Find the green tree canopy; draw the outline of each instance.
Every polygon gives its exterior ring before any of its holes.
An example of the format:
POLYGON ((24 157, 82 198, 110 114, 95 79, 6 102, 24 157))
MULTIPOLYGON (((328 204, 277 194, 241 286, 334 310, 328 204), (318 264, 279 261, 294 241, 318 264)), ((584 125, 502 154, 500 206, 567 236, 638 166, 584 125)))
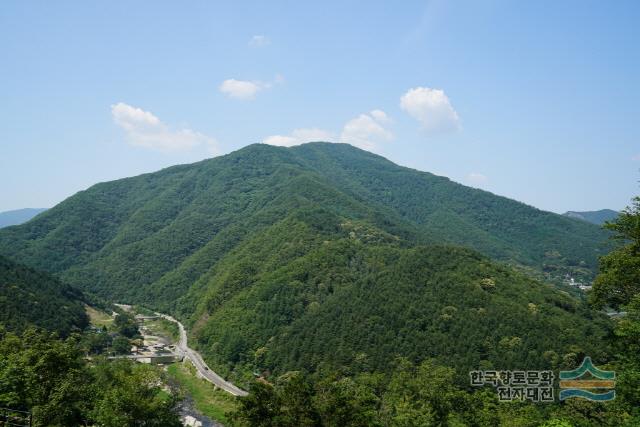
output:
POLYGON ((631 206, 622 211, 618 218, 614 221, 606 224, 605 227, 614 233, 613 237, 623 243, 621 247, 600 258, 600 272, 594 283, 591 299, 595 305, 601 307, 607 305, 617 308, 631 302, 634 296, 640 294, 640 197, 635 197, 631 206))

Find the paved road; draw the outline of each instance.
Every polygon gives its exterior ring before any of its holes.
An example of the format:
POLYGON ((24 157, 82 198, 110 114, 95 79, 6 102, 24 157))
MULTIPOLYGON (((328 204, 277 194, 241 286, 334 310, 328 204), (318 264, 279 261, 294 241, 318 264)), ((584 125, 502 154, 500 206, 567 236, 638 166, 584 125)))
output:
POLYGON ((203 360, 200 354, 196 351, 188 347, 187 340, 187 334, 183 325, 173 317, 160 313, 156 313, 157 315, 178 325, 179 329, 179 340, 177 344, 176 349, 184 358, 188 358, 196 368, 200 376, 222 389, 235 396, 246 396, 248 393, 231 383, 226 381, 220 376, 211 370, 209 368, 203 360))

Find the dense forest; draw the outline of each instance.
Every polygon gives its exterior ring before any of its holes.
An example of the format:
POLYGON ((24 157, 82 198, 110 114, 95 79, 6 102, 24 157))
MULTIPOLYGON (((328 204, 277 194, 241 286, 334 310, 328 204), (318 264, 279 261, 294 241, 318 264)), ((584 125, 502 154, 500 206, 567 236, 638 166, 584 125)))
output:
POLYGON ((191 291, 198 308, 191 325, 199 347, 216 368, 226 373, 276 372, 301 369, 313 372, 318 368, 385 371, 396 356, 406 357, 415 362, 432 356, 463 372, 473 366, 532 367, 557 368, 586 353, 601 360, 606 353, 600 344, 608 329, 608 319, 567 295, 470 250, 446 246, 425 246, 405 247, 402 242, 370 226, 343 224, 343 238, 331 234, 328 216, 324 215, 326 230, 319 237, 323 242, 310 250, 306 247, 319 236, 313 225, 321 210, 311 215, 287 218, 263 234, 258 234, 222 259, 209 278, 198 283, 191 291))
POLYGON ((62 283, 57 279, 45 273, 39 272, 25 266, 13 262, 4 257, 0 256, 0 324, 9 331, 21 332, 29 326, 35 326, 57 332, 64 336, 74 330, 78 331, 87 326, 88 321, 83 304, 84 297, 80 291, 62 283))
POLYGON ((533 268, 557 279, 569 273, 577 277, 593 277, 597 266, 597 256, 606 252, 607 233, 594 225, 536 209, 521 203, 452 182, 446 178, 398 166, 383 158, 345 144, 311 143, 291 148, 285 148, 256 144, 227 155, 189 165, 176 166, 158 172, 96 185, 71 197, 28 223, 0 230, 0 253, 38 269, 55 273, 70 284, 90 289, 104 297, 117 297, 168 309, 224 255, 246 239, 272 225, 300 206, 320 206, 332 213, 349 220, 362 220, 411 243, 447 243, 468 246, 496 259, 533 268))
POLYGON ((91 425, 109 427, 143 426, 174 427, 181 426, 177 408, 178 394, 164 392, 162 384, 166 382, 161 371, 152 366, 139 364, 127 360, 111 361, 100 358, 90 360, 84 357, 90 351, 86 341, 79 336, 72 336, 62 341, 58 336, 28 328, 19 336, 0 329, 0 407, 32 413, 34 427, 72 426, 91 425))
MULTIPOLYGON (((624 373, 635 372, 618 337, 636 325, 623 328, 601 312, 552 285, 568 274, 585 281, 596 276, 598 257, 617 248, 603 259, 593 296, 597 308, 625 305, 637 290, 619 285, 618 271, 635 274, 623 255, 638 254, 634 246, 624 246, 635 235, 546 212, 427 173, 397 166, 383 158, 343 144, 311 143, 289 149, 256 144, 219 158, 94 186, 68 199, 28 223, 0 230, 0 254, 7 285, 6 314, 28 304, 28 311, 2 320, 13 333, 2 332, 7 365, 0 363, 0 373, 21 392, 0 394, 0 404, 48 414, 45 401, 59 395, 67 401, 65 378, 44 398, 12 377, 10 366, 22 366, 29 379, 32 339, 59 352, 63 345, 72 381, 102 384, 103 389, 125 387, 145 402, 140 414, 153 410, 172 419, 176 402, 158 391, 159 374, 129 365, 77 359, 81 353, 91 357, 104 351, 126 353, 136 333, 135 321, 124 313, 114 319, 111 332, 73 336, 72 331, 87 324, 79 293, 64 282, 112 302, 132 303, 175 315, 189 327, 190 339, 214 370, 252 390, 232 419, 239 425, 308 426, 508 425, 538 425, 550 419, 587 426, 605 417, 612 426, 635 418, 632 373, 622 378, 621 399, 613 406, 500 404, 489 390, 470 390, 467 373, 475 369, 574 369, 588 354, 598 366, 612 363, 624 373), (31 324, 72 336, 61 342, 29 328, 31 324), (146 389, 119 383, 125 375, 141 378, 146 389), (56 280, 29 268, 48 270, 56 280), (610 235, 621 237, 611 244, 610 235)), ((102 425, 119 425, 106 402, 117 397, 96 392, 95 400, 77 406, 59 426, 81 420, 102 425)), ((128 417, 120 425, 135 425, 136 414, 128 414, 127 403, 118 403, 128 417)))
POLYGON ((457 383, 455 370, 431 359, 426 359, 416 365, 403 358, 394 360, 390 373, 382 374, 374 371, 355 374, 348 369, 323 371, 310 376, 302 371, 291 371, 275 377, 269 382, 260 379, 251 386, 249 396, 240 402, 241 407, 234 415, 235 425, 256 427, 331 426, 463 426, 573 427, 620 426, 632 427, 640 425, 640 197, 607 227, 624 244, 602 258, 600 270, 590 297, 591 303, 595 308, 606 306, 627 311, 615 323, 615 333, 605 339, 611 347, 610 361, 605 367, 616 372, 616 399, 608 402, 596 402, 579 399, 569 399, 562 402, 539 404, 523 401, 499 402, 495 391, 489 387, 474 390, 457 383))
POLYGON ((430 360, 414 365, 404 359, 397 359, 391 374, 387 376, 376 373, 363 373, 356 376, 332 373, 319 378, 312 378, 298 371, 290 372, 273 379, 271 383, 255 381, 249 390, 249 396, 239 401, 240 409, 232 415, 235 427, 425 427, 436 426, 459 427, 635 427, 640 419, 632 382, 616 386, 621 392, 616 401, 603 403, 572 399, 563 402, 535 404, 527 401, 502 402, 498 400, 495 389, 470 390, 456 384, 454 370, 430 360))

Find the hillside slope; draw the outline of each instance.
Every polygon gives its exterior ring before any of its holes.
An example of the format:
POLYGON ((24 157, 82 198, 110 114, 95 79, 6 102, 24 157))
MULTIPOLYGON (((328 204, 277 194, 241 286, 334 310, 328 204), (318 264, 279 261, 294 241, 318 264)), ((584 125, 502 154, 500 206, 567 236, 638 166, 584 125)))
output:
POLYGON ((117 302, 139 303, 178 316, 187 323, 196 344, 214 367, 239 378, 256 371, 281 372, 290 369, 386 369, 396 356, 440 358, 461 370, 481 366, 515 367, 550 366, 587 352, 597 359, 608 322, 555 289, 514 271, 507 263, 558 276, 568 271, 575 275, 591 275, 607 234, 596 226, 540 210, 424 172, 401 167, 381 157, 343 144, 313 143, 291 148, 254 145, 222 157, 94 186, 71 197, 27 224, 0 230, 0 253, 54 273, 65 281, 117 302))
POLYGON ((589 224, 576 223, 560 215, 540 210, 522 203, 481 190, 461 185, 443 177, 398 166, 383 158, 342 144, 305 144, 293 148, 324 176, 339 184, 341 188, 347 188, 357 197, 386 206, 405 219, 436 236, 441 241, 471 247, 496 259, 527 265, 559 275, 568 270, 577 275, 583 274, 590 277, 597 269, 597 257, 606 252, 607 233, 589 224))
POLYGON ((325 227, 319 234, 312 214, 291 216, 244 242, 226 256, 190 290, 190 298, 185 299, 184 316, 189 316, 193 305, 198 307, 189 324, 197 344, 212 366, 237 380, 248 379, 247 372, 283 373, 289 370, 368 371, 385 372, 398 355, 417 361, 433 357, 463 373, 476 366, 522 369, 526 367, 555 367, 563 360, 584 353, 599 359, 603 353, 602 340, 608 329, 608 319, 589 310, 567 295, 470 250, 446 246, 407 246, 394 236, 364 223, 340 222, 339 217, 323 216, 325 227))
POLYGON ((34 326, 58 332, 64 335, 75 329, 82 329, 89 323, 81 300, 82 296, 80 292, 64 284, 47 274, 41 273, 0 256, 0 325, 9 330, 19 332, 30 326, 34 326))
POLYGON ((457 184, 445 178, 398 166, 381 157, 343 144, 311 143, 292 148, 252 145, 231 154, 189 165, 176 166, 158 172, 96 185, 71 197, 27 224, 0 230, 0 253, 39 269, 57 273, 69 283, 86 287, 105 297, 130 298, 135 302, 165 305, 179 298, 226 253, 247 237, 264 229, 300 206, 321 206, 328 211, 344 218, 367 221, 409 242, 451 243, 471 247, 493 258, 527 266, 559 276, 568 271, 577 276, 590 276, 594 271, 606 234, 596 226, 538 210, 518 202, 457 184), (157 300, 148 297, 161 289, 172 289, 157 300))

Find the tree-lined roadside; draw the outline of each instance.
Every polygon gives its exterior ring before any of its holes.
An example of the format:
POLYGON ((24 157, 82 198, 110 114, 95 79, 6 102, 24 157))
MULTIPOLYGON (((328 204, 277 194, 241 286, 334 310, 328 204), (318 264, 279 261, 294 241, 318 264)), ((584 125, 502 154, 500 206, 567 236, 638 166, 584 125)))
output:
POLYGON ((235 396, 246 396, 247 392, 227 381, 210 369, 204 361, 199 353, 188 346, 188 339, 186 331, 182 323, 171 316, 160 313, 156 313, 157 315, 178 325, 179 331, 179 339, 176 345, 176 351, 180 353, 184 358, 190 360, 195 367, 199 375, 219 388, 235 396))

